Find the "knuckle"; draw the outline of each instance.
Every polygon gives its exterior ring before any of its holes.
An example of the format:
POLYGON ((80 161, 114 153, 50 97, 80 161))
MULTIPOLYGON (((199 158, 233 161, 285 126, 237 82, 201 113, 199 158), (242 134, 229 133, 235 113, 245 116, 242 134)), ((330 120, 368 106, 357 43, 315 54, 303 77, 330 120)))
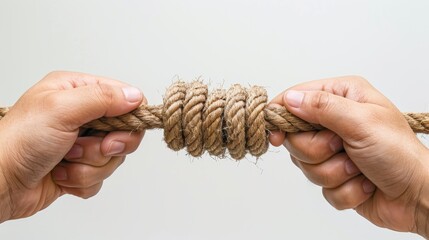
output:
POLYGON ((337 207, 338 210, 343 210, 350 209, 355 207, 355 204, 352 196, 348 195, 344 195, 339 204, 337 207))
POLYGON ((323 188, 322 192, 324 197, 330 205, 336 209, 337 210, 344 210, 341 206, 341 205, 337 199, 332 199, 332 193, 330 189, 324 188, 323 188))
POLYGON ((94 93, 94 97, 103 105, 106 106, 110 106, 114 100, 114 93, 113 89, 109 86, 104 84, 98 83, 97 83, 93 89, 94 93))
POLYGON ((321 177, 319 177, 321 184, 322 187, 330 188, 335 187, 333 178, 334 176, 333 171, 328 169, 324 169, 320 171, 319 176, 321 177))
POLYGON ((301 168, 308 179, 313 183, 322 187, 328 188, 332 188, 335 187, 335 181, 333 172, 331 170, 321 169, 317 166, 307 165, 309 164, 304 164, 301 168))
MULTIPOLYGON (((303 150, 302 150, 304 155, 306 156, 307 161, 313 163, 311 164, 316 164, 324 161, 323 157, 323 153, 319 150, 315 148, 308 148, 303 150)), ((309 146, 315 146, 310 144, 309 146)))
POLYGON ((328 201, 335 209, 339 210, 343 210, 350 209, 356 207, 356 199, 354 198, 354 194, 348 190, 344 189, 340 190, 332 190, 337 192, 331 194, 335 195, 330 197, 326 193, 325 197, 328 201))
POLYGON ((330 153, 325 149, 330 149, 326 147, 329 143, 329 135, 323 133, 317 132, 312 133, 308 132, 306 133, 300 133, 295 135, 291 137, 287 136, 287 141, 285 141, 285 146, 288 150, 291 153, 298 157, 303 161, 311 164, 315 164, 320 163, 328 159, 330 153))
POLYGON ((327 110, 325 109, 329 108, 331 102, 330 95, 329 93, 325 92, 317 92, 312 99, 310 104, 312 108, 318 109, 322 111, 327 110))
POLYGON ((334 92, 335 93, 336 92, 340 95, 344 95, 344 96, 348 95, 352 97, 353 100, 360 102, 365 102, 366 100, 366 91, 362 91, 362 89, 367 89, 371 87, 372 85, 364 78, 360 76, 356 75, 351 75, 339 78, 334 81, 333 85, 335 85, 334 92))
POLYGON ((357 92, 355 88, 357 87, 366 89, 372 86, 370 82, 366 79, 363 77, 356 75, 351 75, 353 76, 349 76, 345 79, 347 79, 346 83, 347 85, 346 87, 349 89, 354 89, 353 94, 357 95, 357 98, 360 99, 360 98, 364 98, 364 92, 358 91, 357 92))
POLYGON ((93 160, 95 161, 92 161, 93 166, 100 167, 104 166, 108 163, 111 158, 110 157, 106 157, 102 156, 104 157, 100 157, 96 159, 93 160))
POLYGON ((75 175, 75 182, 78 187, 87 187, 92 185, 91 177, 91 173, 89 168, 83 165, 79 165, 79 166, 80 167, 76 168, 75 175))

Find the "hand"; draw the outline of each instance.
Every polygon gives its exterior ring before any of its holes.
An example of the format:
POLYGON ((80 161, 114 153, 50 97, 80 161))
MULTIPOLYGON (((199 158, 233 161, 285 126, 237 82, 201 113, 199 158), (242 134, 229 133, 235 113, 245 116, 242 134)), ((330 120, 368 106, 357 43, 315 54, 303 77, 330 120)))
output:
POLYGON ((99 133, 88 135, 87 130, 81 128, 85 123, 103 116, 117 116, 133 110, 146 100, 139 90, 119 81, 79 73, 61 72, 53 72, 47 76, 24 94, 0 122, 0 222, 7 220, 30 216, 45 208, 63 194, 71 194, 84 198, 88 198, 94 195, 100 190, 103 180, 110 176, 113 172, 125 160, 125 155, 135 151, 145 133, 125 132, 99 133))
POLYGON ((428 177, 429 152, 427 148, 420 142, 410 128, 399 110, 385 97, 361 77, 343 77, 305 83, 291 88, 276 97, 271 103, 283 105, 292 113, 306 121, 322 125, 328 129, 322 131, 291 134, 276 132, 270 136, 271 143, 276 146, 283 144, 290 152, 292 160, 312 182, 322 187, 324 196, 331 205, 338 209, 354 209, 361 215, 378 226, 400 231, 416 232, 426 237, 429 204, 428 177))

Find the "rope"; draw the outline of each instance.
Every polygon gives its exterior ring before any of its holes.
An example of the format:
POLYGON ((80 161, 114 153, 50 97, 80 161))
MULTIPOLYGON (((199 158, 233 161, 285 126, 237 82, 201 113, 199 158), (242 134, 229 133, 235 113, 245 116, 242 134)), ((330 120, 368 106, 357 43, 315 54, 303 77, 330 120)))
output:
MULTIPOLYGON (((241 159, 248 153, 258 158, 268 150, 268 131, 298 132, 320 130, 324 128, 319 125, 309 123, 293 115, 283 107, 267 106, 267 93, 262 87, 254 86, 249 88, 245 88, 237 84, 231 86, 229 90, 219 89, 209 93, 206 85, 199 81, 188 83, 180 81, 174 83, 168 88, 164 97, 163 105, 152 106, 144 105, 129 113, 116 117, 103 117, 88 123, 83 127, 103 131, 141 131, 145 129, 164 129, 164 139, 168 147, 176 151, 185 148, 194 157, 200 156, 206 151, 213 156, 224 157, 227 149, 232 158, 237 160, 241 159)), ((429 113, 403 113, 414 133, 429 133, 429 113)), ((9 110, 8 108, 0 108, 0 121, 9 110)))

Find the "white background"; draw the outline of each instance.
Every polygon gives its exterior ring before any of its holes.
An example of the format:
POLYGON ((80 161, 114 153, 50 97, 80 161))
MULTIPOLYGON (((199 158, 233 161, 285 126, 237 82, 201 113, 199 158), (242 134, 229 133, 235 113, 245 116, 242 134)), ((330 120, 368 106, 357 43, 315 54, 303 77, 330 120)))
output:
MULTIPOLYGON (((201 76, 214 87, 229 86, 233 83, 265 85, 271 98, 287 87, 303 81, 349 74, 358 74, 365 77, 404 111, 429 111, 429 100, 427 96, 429 63, 429 1, 390 0, 380 1, 309 0, 283 1, 268 0, 262 1, 234 0, 200 1, 196 0, 140 1, 76 0, 72 1, 44 0, 36 1, 0 0, 0 106, 8 106, 13 104, 23 92, 52 70, 71 70, 107 76, 125 81, 142 88, 150 103, 159 104, 166 87, 178 77, 189 81, 201 76)), ((352 211, 337 211, 326 203, 319 188, 311 184, 290 161, 287 152, 282 148, 270 148, 270 152, 257 161, 250 157, 238 163, 229 159, 216 160, 207 155, 194 160, 183 151, 177 153, 169 150, 162 140, 162 131, 150 131, 137 151, 106 181, 100 194, 88 201, 65 195, 47 209, 30 218, 6 222, 0 225, 0 239, 275 239, 421 239, 415 235, 399 233, 375 227, 352 211)))

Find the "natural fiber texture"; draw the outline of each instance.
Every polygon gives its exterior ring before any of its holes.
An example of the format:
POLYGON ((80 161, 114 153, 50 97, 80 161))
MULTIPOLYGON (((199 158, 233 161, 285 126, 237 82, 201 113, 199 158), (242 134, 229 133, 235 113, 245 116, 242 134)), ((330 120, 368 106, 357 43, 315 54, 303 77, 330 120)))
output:
MULTIPOLYGON (((194 157, 201 156, 206 149, 209 154, 224 158, 227 149, 231 157, 238 160, 243 158, 247 153, 259 157, 268 150, 268 131, 280 130, 286 132, 295 132, 321 130, 321 126, 307 122, 293 115, 283 107, 267 106, 267 92, 261 87, 255 86, 248 88, 235 84, 226 91, 221 89, 215 90, 209 94, 207 86, 199 81, 188 83, 179 81, 174 83, 168 88, 164 97, 163 105, 153 106, 143 105, 128 114, 111 118, 104 117, 88 123, 83 127, 103 131, 141 131, 147 129, 164 129, 164 138, 168 147, 176 151, 185 148, 194 157)), ((429 113, 404 113, 405 118, 415 133, 429 133, 429 113)), ((6 115, 8 108, 0 108, 0 119, 6 115)))

